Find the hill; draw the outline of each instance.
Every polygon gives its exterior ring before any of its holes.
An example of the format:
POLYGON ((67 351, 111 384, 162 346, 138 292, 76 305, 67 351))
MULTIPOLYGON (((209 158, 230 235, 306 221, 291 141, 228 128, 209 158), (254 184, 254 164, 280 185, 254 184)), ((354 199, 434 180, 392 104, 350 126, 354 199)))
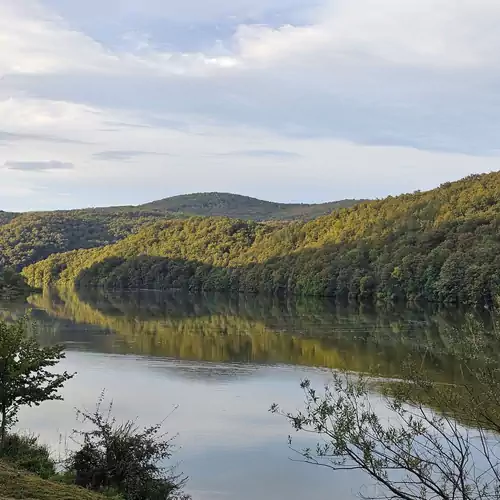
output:
POLYGON ((211 290, 333 296, 339 300, 418 300, 475 304, 497 302, 500 297, 500 172, 471 176, 458 182, 448 183, 428 192, 408 194, 360 204, 308 222, 297 222, 280 226, 223 218, 194 218, 159 222, 110 246, 55 255, 24 270, 24 275, 32 286, 60 284, 114 288, 188 288, 192 290, 211 290))
POLYGON ((10 466, 0 462, 0 500, 12 500, 16 499, 31 500, 103 500, 105 497, 77 487, 47 481, 37 476, 15 469, 10 466))
POLYGON ((185 218, 191 215, 210 215, 239 217, 244 219, 267 220, 279 220, 310 219, 354 202, 349 200, 317 205, 285 205, 262 201, 237 195, 217 193, 189 195, 170 198, 141 206, 107 207, 76 210, 44 212, 31 212, 18 214, 0 211, 0 267, 9 266, 19 270, 28 265, 44 259, 54 253, 105 246, 124 238, 153 222, 164 219, 185 218))
MULTIPOLYGON (((12 267, 18 270, 30 264, 46 258, 53 253, 63 252, 77 249, 98 247, 113 243, 137 231, 146 225, 166 217, 165 212, 161 213, 135 210, 107 211, 89 209, 83 210, 25 213, 12 217, 0 226, 0 268, 4 266, 12 267)), ((172 213, 171 217, 178 216, 172 213)))
POLYGON ((190 215, 207 216, 224 216, 246 220, 267 221, 278 220, 282 221, 301 220, 309 220, 329 213, 336 209, 350 207, 360 200, 343 200, 334 202, 318 204, 287 204, 271 202, 236 194, 212 192, 214 193, 196 193, 171 197, 145 204, 137 207, 146 210, 158 210, 172 212, 179 212, 190 215))

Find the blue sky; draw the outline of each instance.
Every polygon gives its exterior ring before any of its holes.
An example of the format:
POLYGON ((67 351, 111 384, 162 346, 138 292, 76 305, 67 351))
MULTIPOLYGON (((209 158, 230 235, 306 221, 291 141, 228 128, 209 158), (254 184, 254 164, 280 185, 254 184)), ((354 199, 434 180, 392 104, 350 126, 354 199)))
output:
POLYGON ((500 3, 494 0, 213 0, 206 2, 199 0, 87 0, 83 3, 64 0, 0 0, 0 169, 0 210, 44 209, 139 203, 181 193, 201 191, 230 191, 272 200, 313 202, 356 197, 376 197, 427 188, 476 172, 500 170, 498 136, 500 119, 500 3))

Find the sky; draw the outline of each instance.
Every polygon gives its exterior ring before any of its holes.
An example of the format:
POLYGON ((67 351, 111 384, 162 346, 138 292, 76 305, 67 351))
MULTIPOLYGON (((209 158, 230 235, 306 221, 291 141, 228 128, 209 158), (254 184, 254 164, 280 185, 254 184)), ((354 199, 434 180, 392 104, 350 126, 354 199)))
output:
POLYGON ((494 0, 185 0, 0 0, 0 209, 16 211, 135 204, 184 193, 214 191, 233 192, 281 202, 318 202, 349 198, 374 198, 426 189, 474 173, 500 170, 500 2, 494 0))

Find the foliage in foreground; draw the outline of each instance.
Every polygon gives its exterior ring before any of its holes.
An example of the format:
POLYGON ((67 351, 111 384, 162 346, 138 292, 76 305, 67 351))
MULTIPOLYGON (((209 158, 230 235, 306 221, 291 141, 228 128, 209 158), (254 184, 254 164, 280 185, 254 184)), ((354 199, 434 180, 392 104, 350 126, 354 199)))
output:
POLYGON ((172 456, 173 450, 172 439, 161 433, 161 424, 141 429, 131 420, 120 424, 111 415, 111 405, 107 412, 101 409, 102 397, 93 412, 78 412, 83 422, 91 425, 93 430, 77 432, 83 440, 80 448, 69 456, 66 465, 67 469, 75 478, 76 485, 99 492, 110 490, 118 492, 127 500, 186 500, 190 498, 181 491, 187 479, 175 473, 173 468, 165 468, 162 464, 172 456))
MULTIPOLYGON (((63 484, 46 480, 36 475, 24 471, 0 460, 0 500, 105 500, 104 496, 95 493, 75 486, 63 484)), ((115 500, 120 500, 117 496, 115 500)))
POLYGON ((30 285, 41 287, 56 284, 60 285, 95 286, 117 289, 143 288, 235 291, 240 292, 330 296, 338 300, 376 301, 381 300, 423 300, 448 303, 494 304, 500 296, 500 171, 443 185, 435 190, 360 204, 308 222, 272 225, 221 218, 195 218, 157 223, 115 244, 102 248, 55 255, 23 270, 30 285))
MULTIPOLYGON (((186 479, 173 473, 173 469, 163 469, 162 463, 172 456, 172 440, 160 433, 161 425, 139 430, 132 421, 120 425, 108 414, 101 412, 100 404, 102 397, 94 413, 80 412, 83 422, 93 424, 93 430, 78 433, 84 439, 81 448, 71 454, 66 463, 66 473, 58 476, 60 480, 70 482, 82 487, 110 495, 120 494, 126 500, 161 500, 188 499, 181 491, 186 479)), ((42 347, 34 336, 30 336, 26 317, 10 324, 0 319, 0 459, 21 469, 35 473, 45 479, 55 475, 56 468, 47 448, 38 444, 37 438, 6 433, 16 422, 17 413, 22 406, 37 406, 44 401, 61 399, 58 390, 73 376, 65 372, 59 375, 52 370, 64 356, 63 346, 42 347)))
POLYGON ((362 470, 375 481, 377 487, 364 497, 412 500, 497 500, 500 496, 500 367, 497 361, 491 358, 479 336, 473 336, 457 346, 452 346, 455 355, 460 355, 462 369, 469 373, 468 382, 452 386, 433 383, 417 365, 408 364, 406 378, 400 381, 384 382, 383 397, 377 397, 373 391, 375 382, 363 376, 358 377, 348 373, 334 373, 332 383, 319 393, 307 379, 301 385, 305 395, 305 409, 294 413, 284 412, 275 404, 270 410, 285 416, 296 431, 312 434, 319 438, 316 447, 296 451, 304 462, 337 470, 362 470))
POLYGON ((7 430, 15 424, 19 409, 23 406, 36 406, 45 401, 62 399, 58 392, 66 381, 74 376, 64 372, 60 374, 51 371, 65 356, 63 346, 42 347, 34 336, 28 336, 28 326, 26 318, 21 318, 11 325, 0 319, 0 452, 4 447, 6 443, 7 430))
POLYGON ((5 462, 25 471, 33 473, 44 479, 48 479, 56 475, 56 465, 47 446, 40 444, 36 436, 28 435, 21 435, 13 433, 9 433, 6 438, 3 448, 0 452, 0 459, 5 462))

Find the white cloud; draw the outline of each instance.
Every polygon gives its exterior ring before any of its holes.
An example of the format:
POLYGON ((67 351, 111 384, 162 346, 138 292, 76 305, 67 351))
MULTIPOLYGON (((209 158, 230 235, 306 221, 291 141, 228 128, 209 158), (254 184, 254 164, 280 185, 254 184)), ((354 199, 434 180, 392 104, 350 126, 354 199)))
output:
POLYGON ((495 0, 325 0, 316 2, 301 0, 214 0, 207 2, 196 0, 186 0, 182 2, 171 0, 146 0, 139 2, 132 0, 118 0, 75 2, 63 0, 42 0, 43 4, 74 22, 84 20, 86 26, 99 25, 103 20, 109 20, 108 25, 124 24, 134 30, 135 25, 155 21, 183 23, 188 26, 198 23, 215 23, 232 19, 244 24, 249 20, 266 17, 274 24, 281 21, 282 29, 266 31, 259 27, 259 42, 251 35, 256 45, 245 50, 246 54, 296 51, 295 40, 301 40, 315 47, 319 39, 329 46, 330 51, 367 53, 398 63, 476 64, 498 59, 500 4, 495 0), (285 25, 299 17, 308 29, 293 30, 285 25), (265 51, 261 45, 265 42, 272 43, 265 51), (288 49, 284 46, 287 41, 292 42, 288 49))
POLYGON ((500 4, 494 0, 407 0, 403 2, 396 0, 337 0, 330 11, 332 20, 327 23, 332 39, 334 50, 358 52, 382 58, 390 62, 406 65, 425 64, 444 66, 482 66, 499 61, 500 35, 497 28, 500 18, 500 4))
MULTIPOLYGON (((276 29, 261 25, 241 25, 232 40, 225 40, 226 55, 217 57, 202 53, 179 53, 154 50, 154 44, 142 42, 140 54, 113 53, 85 34, 70 29, 63 19, 32 0, 2 0, 5 4, 0 24, 2 45, 10 47, 8 51, 2 51, 0 60, 5 72, 30 73, 84 71, 132 72, 138 68, 190 72, 202 65, 226 68, 245 64, 269 63, 279 59, 313 57, 319 65, 325 63, 323 56, 354 59, 361 57, 381 58, 384 62, 407 66, 426 64, 442 67, 482 67, 500 62, 500 33, 497 27, 500 22, 500 4, 493 0, 462 1, 450 0, 332 0, 321 7, 311 9, 309 24, 300 26, 285 24, 276 29)), ((164 2, 149 2, 145 7, 135 2, 116 1, 105 4, 114 13, 130 13, 146 10, 150 16, 161 13, 167 15, 170 11, 164 2)), ((219 0, 218 5, 211 5, 211 10, 221 6, 219 16, 233 4, 225 0, 219 0)), ((97 17, 102 15, 102 7, 91 3, 85 4, 97 17)), ((250 4, 244 2, 235 10, 247 12, 250 4)), ((219 45, 214 39, 214 50, 219 45)))
POLYGON ((0 53, 0 74, 31 74, 61 72, 103 70, 115 61, 114 57, 105 53, 100 45, 84 35, 66 28, 62 19, 43 8, 34 0, 2 0, 2 14, 0 18, 0 43, 3 49, 0 53))

